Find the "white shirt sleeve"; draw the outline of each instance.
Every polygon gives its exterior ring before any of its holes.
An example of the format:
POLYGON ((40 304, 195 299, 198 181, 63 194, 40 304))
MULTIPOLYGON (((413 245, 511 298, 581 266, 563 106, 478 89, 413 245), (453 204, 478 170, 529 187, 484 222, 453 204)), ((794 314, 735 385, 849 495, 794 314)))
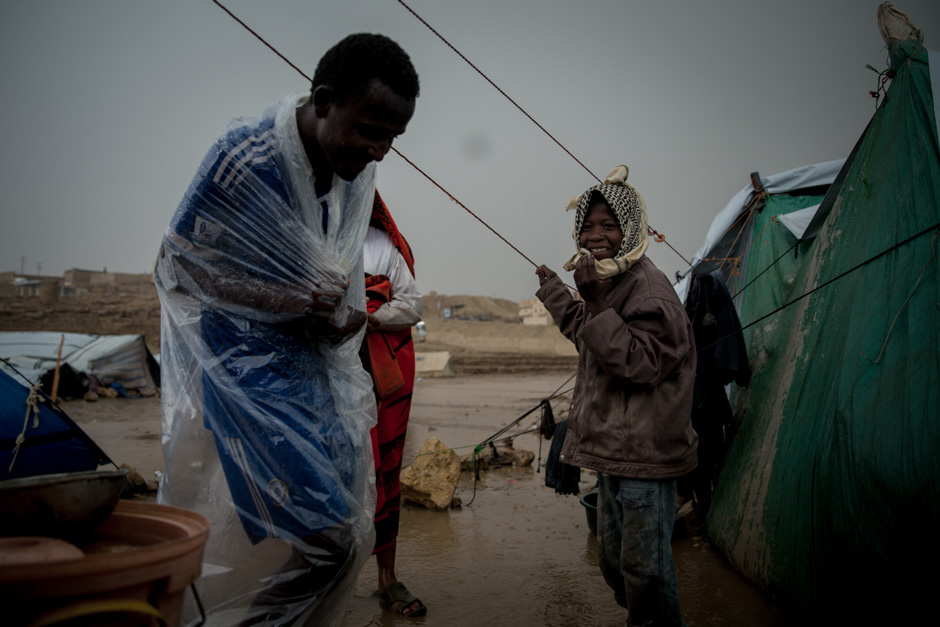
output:
POLYGON ((385 275, 389 277, 391 285, 391 300, 371 315, 380 323, 380 330, 391 331, 405 329, 415 325, 422 318, 422 303, 420 291, 403 257, 394 246, 386 233, 373 227, 369 227, 364 246, 364 271, 372 275, 385 275))

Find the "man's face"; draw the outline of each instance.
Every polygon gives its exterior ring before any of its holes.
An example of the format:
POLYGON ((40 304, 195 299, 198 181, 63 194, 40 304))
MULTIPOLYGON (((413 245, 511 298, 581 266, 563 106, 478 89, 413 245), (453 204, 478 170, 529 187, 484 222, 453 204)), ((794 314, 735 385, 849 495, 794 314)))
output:
POLYGON ((404 133, 414 111, 416 101, 403 98, 377 79, 373 79, 372 84, 363 95, 350 97, 342 105, 330 100, 325 104, 316 107, 318 121, 316 135, 324 157, 334 173, 344 180, 353 181, 371 161, 381 161, 390 149, 394 139, 404 133))

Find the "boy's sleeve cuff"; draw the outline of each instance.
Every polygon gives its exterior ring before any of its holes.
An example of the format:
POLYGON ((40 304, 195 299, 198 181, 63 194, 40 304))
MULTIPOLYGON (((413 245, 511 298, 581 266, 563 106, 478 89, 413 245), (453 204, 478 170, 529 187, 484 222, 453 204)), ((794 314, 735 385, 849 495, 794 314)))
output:
POLYGON ((556 275, 550 279, 536 291, 535 296, 541 301, 543 301, 553 293, 557 291, 558 287, 555 283, 563 285, 560 278, 556 275))

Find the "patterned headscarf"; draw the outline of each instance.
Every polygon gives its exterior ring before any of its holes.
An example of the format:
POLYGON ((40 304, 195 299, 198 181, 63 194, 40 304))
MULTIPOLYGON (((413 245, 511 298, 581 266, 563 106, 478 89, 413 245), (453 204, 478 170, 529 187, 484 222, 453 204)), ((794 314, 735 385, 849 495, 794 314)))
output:
POLYGON ((649 244, 647 229, 647 210, 643 198, 633 186, 626 183, 629 170, 624 164, 612 170, 606 177, 604 183, 590 188, 580 195, 573 198, 567 205, 567 210, 576 210, 574 229, 572 234, 578 252, 564 265, 565 270, 573 271, 579 258, 592 253, 579 246, 579 236, 593 191, 600 193, 610 206, 620 226, 623 236, 619 251, 613 259, 600 260, 596 262, 597 271, 600 278, 610 278, 625 271, 645 254, 649 244))

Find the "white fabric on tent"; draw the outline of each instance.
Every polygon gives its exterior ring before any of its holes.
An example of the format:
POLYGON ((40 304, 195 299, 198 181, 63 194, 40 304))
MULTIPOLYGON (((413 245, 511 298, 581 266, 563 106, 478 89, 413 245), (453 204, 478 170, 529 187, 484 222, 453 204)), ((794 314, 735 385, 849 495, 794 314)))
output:
POLYGON ((788 229, 797 239, 801 239, 803 234, 815 215, 820 206, 819 204, 786 214, 777 215, 776 219, 788 229))
MULTIPOLYGON (((828 185, 833 182, 844 164, 845 158, 823 163, 805 166, 761 179, 768 194, 786 193, 794 190, 822 185, 828 185)), ((726 206, 714 219, 706 235, 705 241, 699 250, 692 258, 692 266, 704 258, 713 245, 718 242, 745 208, 750 197, 755 191, 752 185, 748 184, 732 198, 726 206)))
MULTIPOLYGON (((126 388, 137 390, 144 396, 156 394, 156 383, 151 376, 147 364, 147 351, 143 336, 139 334, 111 335, 96 335, 54 332, 0 332, 0 356, 7 360, 24 376, 35 384, 47 371, 55 368, 60 341, 65 338, 62 349, 62 363, 66 363, 76 371, 97 376, 106 386, 117 380, 126 388)), ((4 364, 0 363, 1 367, 23 385, 28 385, 4 364)))
MULTIPOLYGON (((835 180, 846 159, 839 159, 827 162, 804 166, 766 177, 761 179, 765 190, 770 194, 778 194, 821 185, 829 185, 835 180)), ((704 243, 691 259, 692 266, 697 265, 721 239, 746 207, 751 196, 756 192, 750 183, 739 191, 716 216, 708 229, 704 243)), ((680 298, 684 301, 691 269, 686 269, 682 279, 674 286, 680 298)))
MULTIPOLYGON (((55 367, 60 341, 65 338, 62 349, 62 357, 65 362, 70 354, 94 341, 99 336, 86 334, 51 332, 0 332, 0 356, 8 361, 21 373, 33 382, 37 382, 46 371, 55 367)), ((0 367, 20 383, 26 385, 23 379, 1 362, 0 367)), ((78 364, 68 364, 77 370, 81 370, 78 364)))

